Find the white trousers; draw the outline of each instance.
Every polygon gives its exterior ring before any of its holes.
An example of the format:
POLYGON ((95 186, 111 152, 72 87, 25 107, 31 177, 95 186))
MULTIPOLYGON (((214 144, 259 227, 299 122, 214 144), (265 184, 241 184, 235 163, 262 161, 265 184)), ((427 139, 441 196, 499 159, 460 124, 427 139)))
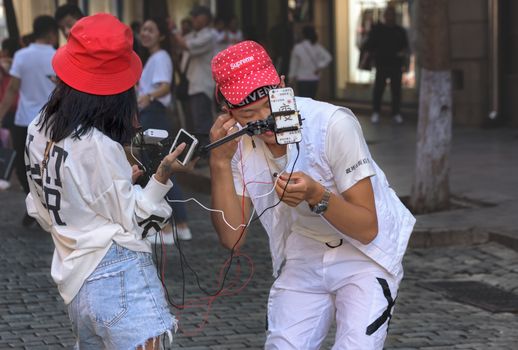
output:
POLYGON ((319 349, 326 336, 335 316, 337 328, 333 350, 344 349, 350 350, 357 349, 366 350, 383 348, 400 280, 389 273, 353 246, 344 242, 340 247, 331 248, 322 243, 298 234, 290 234, 287 244, 287 260, 280 275, 271 288, 268 302, 267 335, 265 350, 308 350, 319 349))

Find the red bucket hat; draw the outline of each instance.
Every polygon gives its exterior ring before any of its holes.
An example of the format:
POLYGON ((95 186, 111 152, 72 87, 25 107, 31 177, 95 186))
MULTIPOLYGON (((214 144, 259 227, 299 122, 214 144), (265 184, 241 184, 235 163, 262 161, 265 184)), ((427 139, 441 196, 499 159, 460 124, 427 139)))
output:
POLYGON ((267 86, 277 85, 281 82, 279 76, 269 56, 263 47, 259 44, 253 41, 244 41, 227 48, 215 56, 212 61, 212 74, 217 86, 216 86, 228 102, 233 105, 238 105, 242 102, 253 92, 259 88, 267 86))
POLYGON ((103 13, 81 18, 72 28, 66 44, 58 49, 52 60, 52 65, 58 77, 66 84, 79 91, 96 95, 114 95, 125 91, 135 85, 140 78, 142 70, 142 63, 138 56, 133 50, 133 37, 131 29, 112 15, 103 13))

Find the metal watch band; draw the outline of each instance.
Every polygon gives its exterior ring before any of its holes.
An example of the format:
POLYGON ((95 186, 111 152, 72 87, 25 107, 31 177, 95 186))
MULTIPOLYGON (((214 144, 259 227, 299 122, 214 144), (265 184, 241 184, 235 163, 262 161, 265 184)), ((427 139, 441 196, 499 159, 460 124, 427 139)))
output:
POLYGON ((329 201, 331 195, 331 191, 329 189, 325 188, 325 190, 322 199, 317 203, 313 206, 310 206, 311 211, 317 214, 321 214, 325 212, 327 210, 329 201))

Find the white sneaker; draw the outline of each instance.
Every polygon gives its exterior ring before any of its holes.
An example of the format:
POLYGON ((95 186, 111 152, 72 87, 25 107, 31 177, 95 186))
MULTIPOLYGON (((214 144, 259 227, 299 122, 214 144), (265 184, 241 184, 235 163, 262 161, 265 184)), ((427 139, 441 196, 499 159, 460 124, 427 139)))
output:
POLYGON ((6 190, 10 188, 11 187, 11 183, 8 181, 1 179, 0 180, 0 190, 6 190))
POLYGON ((374 112, 371 117, 371 123, 374 124, 375 124, 379 123, 380 117, 379 113, 375 112, 374 112))
POLYGON ((400 124, 404 123, 403 122, 403 119, 401 115, 399 114, 395 115, 393 118, 395 123, 400 124))
POLYGON ((145 238, 153 244, 162 245, 160 244, 169 245, 174 245, 174 236, 172 232, 171 231, 167 232, 162 231, 161 233, 157 233, 156 235, 149 235, 145 238))
POLYGON ((178 239, 183 240, 191 240, 192 238, 192 234, 189 228, 187 227, 177 227, 177 235, 178 239))
POLYGON ((162 243, 165 245, 174 245, 174 236, 172 232, 162 232, 162 243))

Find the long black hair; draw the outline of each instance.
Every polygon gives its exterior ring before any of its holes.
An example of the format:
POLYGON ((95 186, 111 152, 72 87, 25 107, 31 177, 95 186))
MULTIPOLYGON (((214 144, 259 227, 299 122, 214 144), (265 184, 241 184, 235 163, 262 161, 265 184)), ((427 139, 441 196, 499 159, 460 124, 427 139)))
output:
POLYGON ((78 91, 59 80, 47 103, 41 109, 41 117, 38 123, 40 131, 44 130, 53 142, 58 142, 70 136, 75 139, 79 139, 95 128, 122 145, 128 144, 136 131, 136 121, 138 110, 136 95, 133 87, 119 94, 102 96, 85 93, 78 91))

